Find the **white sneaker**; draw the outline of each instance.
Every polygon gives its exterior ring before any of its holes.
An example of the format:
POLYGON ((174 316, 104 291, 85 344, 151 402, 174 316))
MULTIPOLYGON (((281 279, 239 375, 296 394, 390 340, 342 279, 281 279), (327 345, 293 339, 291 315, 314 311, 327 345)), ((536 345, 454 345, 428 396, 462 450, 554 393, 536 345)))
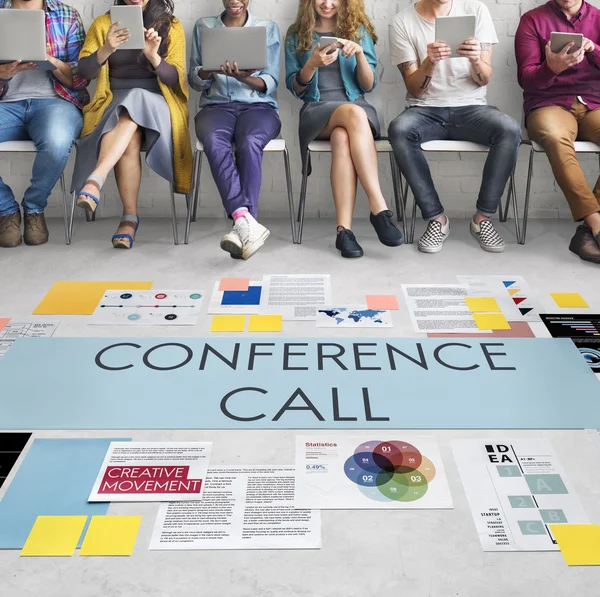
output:
POLYGON ((220 244, 221 249, 229 253, 233 257, 237 257, 241 258, 242 254, 242 242, 235 228, 232 228, 232 230, 224 235, 221 239, 220 244))
POLYGON ((444 241, 449 237, 449 219, 446 215, 446 222, 443 224, 435 220, 429 221, 428 225, 426 230, 419 240, 418 245, 419 251, 426 253, 436 253, 442 250, 444 241))
POLYGON ((235 220, 234 229, 242 242, 242 257, 245 261, 248 259, 261 248, 271 232, 255 220, 249 212, 235 220))
POLYGON ((488 252, 497 253, 503 252, 505 248, 505 242, 496 230, 492 221, 490 220, 484 220, 477 224, 472 220, 470 226, 470 230, 472 235, 479 243, 482 249, 488 252))

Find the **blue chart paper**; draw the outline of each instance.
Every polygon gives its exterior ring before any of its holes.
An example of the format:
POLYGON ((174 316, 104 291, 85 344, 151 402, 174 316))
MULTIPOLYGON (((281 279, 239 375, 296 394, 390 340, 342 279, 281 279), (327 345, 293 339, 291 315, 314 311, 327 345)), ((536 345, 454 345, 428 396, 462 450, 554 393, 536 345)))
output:
POLYGON ((367 338, 354 339, 276 338, 244 339, 220 338, 137 338, 19 338, 0 364, 0 422, 5 429, 371 429, 489 429, 600 428, 600 384, 569 339, 459 338, 455 339, 367 338), (31 376, 31 363, 36 363, 37 376, 31 376), (45 381, 40 391, 39 378, 45 381))
MULTIPOLYGON (((130 439, 114 438, 86 439, 35 439, 0 503, 0 549, 22 549, 36 519, 39 515, 76 516, 106 515, 109 503, 88 503, 88 498, 111 441, 130 441, 130 439)), ((82 536, 85 536, 89 519, 82 536)))
POLYGON ((260 300, 262 288, 261 286, 249 286, 248 291, 224 291, 221 303, 223 305, 260 305, 260 300))

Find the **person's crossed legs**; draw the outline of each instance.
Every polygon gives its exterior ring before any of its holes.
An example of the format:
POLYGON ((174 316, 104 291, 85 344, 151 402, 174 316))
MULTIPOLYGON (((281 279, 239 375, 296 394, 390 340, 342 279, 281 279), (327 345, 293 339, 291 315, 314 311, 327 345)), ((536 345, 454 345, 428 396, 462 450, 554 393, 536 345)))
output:
POLYGON ((357 186, 356 179, 360 180, 369 202, 370 212, 370 220, 381 242, 387 246, 400 246, 404 241, 401 232, 397 229, 382 193, 379 180, 377 152, 373 137, 373 133, 365 110, 357 105, 350 103, 338 106, 317 138, 330 140, 332 152, 331 181, 337 220, 337 230, 336 247, 340 250, 343 257, 360 257, 364 253, 351 231, 357 186))
POLYGON ((234 220, 233 229, 222 237, 220 247, 235 258, 249 259, 263 244, 271 232, 256 221, 261 182, 262 159, 263 149, 271 139, 276 137, 280 130, 281 124, 275 110, 271 107, 239 104, 207 106, 195 116, 196 136, 202 144, 227 215, 234 220), (236 144, 236 156, 233 148, 236 144))

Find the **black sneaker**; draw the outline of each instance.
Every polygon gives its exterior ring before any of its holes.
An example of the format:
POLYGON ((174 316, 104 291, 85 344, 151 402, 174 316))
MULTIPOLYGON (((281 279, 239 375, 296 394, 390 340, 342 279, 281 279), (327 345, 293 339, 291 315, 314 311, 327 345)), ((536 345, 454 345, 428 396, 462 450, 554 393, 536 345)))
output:
POLYGON ((337 249, 341 251, 341 256, 345 258, 358 258, 363 256, 363 250, 356 240, 354 233, 350 230, 340 227, 342 229, 338 231, 335 245, 337 249))
POLYGON ((397 227, 393 220, 393 216, 392 212, 388 210, 384 210, 376 215, 370 212, 370 221, 376 232, 381 243, 387 246, 393 247, 402 245, 404 241, 402 233, 397 227))

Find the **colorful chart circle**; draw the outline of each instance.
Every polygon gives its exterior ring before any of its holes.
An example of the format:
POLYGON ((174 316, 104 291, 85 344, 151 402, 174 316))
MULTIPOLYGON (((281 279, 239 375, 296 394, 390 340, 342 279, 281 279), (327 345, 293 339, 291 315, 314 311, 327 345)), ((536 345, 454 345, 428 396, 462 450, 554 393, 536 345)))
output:
POLYGON ((136 321, 141 319, 141 315, 139 314, 129 314, 127 318, 132 321, 136 321))
POLYGON ((178 318, 176 314, 168 314, 165 316, 165 320, 172 321, 178 318))
POLYGON ((161 300, 166 298, 167 296, 167 295, 163 293, 159 293, 155 295, 155 298, 161 300))
POLYGON ((201 298, 201 294, 197 293, 192 293, 189 298, 193 300, 197 300, 201 298))
POLYGON ((125 300, 128 299, 132 298, 134 296, 130 293, 124 293, 120 295, 120 298, 125 300))
POLYGON ((422 498, 427 492, 429 483, 435 478, 436 470, 431 460, 424 456, 420 452, 414 445, 401 441, 376 441, 362 442, 344 464, 344 471, 349 480, 356 484, 362 493, 367 497, 376 501, 384 502, 390 500, 400 502, 411 502, 422 498))

